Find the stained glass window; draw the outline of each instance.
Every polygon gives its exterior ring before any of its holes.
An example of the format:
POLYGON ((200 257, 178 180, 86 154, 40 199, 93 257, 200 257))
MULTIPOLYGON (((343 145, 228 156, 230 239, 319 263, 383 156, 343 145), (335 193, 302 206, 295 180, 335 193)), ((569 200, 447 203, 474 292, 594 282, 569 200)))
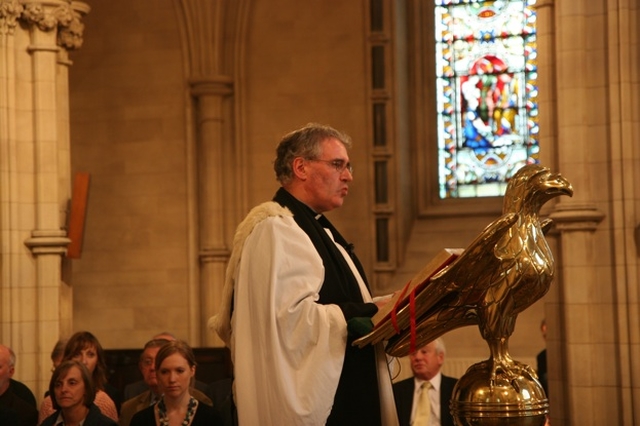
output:
POLYGON ((535 0, 506 1, 435 0, 435 23, 439 174, 439 195, 441 199, 478 197, 503 195, 508 180, 522 165, 539 162, 539 148, 537 66, 535 0))

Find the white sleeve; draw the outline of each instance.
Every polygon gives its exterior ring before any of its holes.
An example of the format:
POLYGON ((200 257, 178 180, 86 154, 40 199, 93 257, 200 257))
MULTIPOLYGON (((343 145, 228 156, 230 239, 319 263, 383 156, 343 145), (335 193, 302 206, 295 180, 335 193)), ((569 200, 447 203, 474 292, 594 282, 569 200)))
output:
POLYGON ((324 278, 324 270, 321 259, 307 235, 302 231, 291 217, 271 217, 258 224, 246 241, 236 274, 232 323, 232 351, 234 360, 236 401, 240 424, 282 425, 324 424, 330 412, 343 363, 347 337, 346 322, 338 305, 323 305, 316 303, 324 278))

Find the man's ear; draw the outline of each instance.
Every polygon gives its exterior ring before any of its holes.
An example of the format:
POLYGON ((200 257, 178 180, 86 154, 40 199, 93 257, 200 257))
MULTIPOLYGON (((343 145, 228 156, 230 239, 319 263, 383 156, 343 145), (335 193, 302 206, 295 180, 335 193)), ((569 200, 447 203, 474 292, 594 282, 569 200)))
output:
POLYGON ((293 159, 292 167, 292 171, 294 176, 301 180, 306 180, 307 178, 306 162, 305 161, 302 157, 297 157, 293 159))

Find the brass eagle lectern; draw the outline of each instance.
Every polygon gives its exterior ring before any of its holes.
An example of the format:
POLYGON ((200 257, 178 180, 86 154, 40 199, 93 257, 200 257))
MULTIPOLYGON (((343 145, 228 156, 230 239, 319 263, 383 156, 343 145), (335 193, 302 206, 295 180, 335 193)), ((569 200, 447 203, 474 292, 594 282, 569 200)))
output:
POLYGON ((543 426, 548 412, 548 400, 532 368, 511 358, 508 351, 508 340, 514 330, 517 315, 545 295, 548 290, 554 274, 554 258, 544 236, 551 225, 551 219, 540 220, 539 213, 543 204, 560 195, 573 196, 573 186, 563 177, 540 165, 528 165, 521 168, 508 183, 504 199, 502 216, 487 226, 473 242, 452 262, 431 277, 416 295, 413 304, 400 306, 394 314, 394 327, 376 325, 372 332, 353 343, 360 346, 387 340, 386 353, 400 357, 453 329, 464 326, 477 325, 490 350, 490 358, 470 367, 457 383, 450 406, 454 419, 459 426, 509 425, 520 426, 543 426))

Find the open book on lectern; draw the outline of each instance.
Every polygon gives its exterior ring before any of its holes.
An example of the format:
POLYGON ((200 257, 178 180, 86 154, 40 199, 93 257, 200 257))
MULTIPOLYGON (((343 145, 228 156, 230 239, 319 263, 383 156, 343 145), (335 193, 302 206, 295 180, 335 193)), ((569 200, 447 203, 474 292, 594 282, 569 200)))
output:
POLYGON ((356 341, 359 346, 370 343, 376 343, 380 341, 387 340, 397 333, 397 328, 403 329, 410 321, 410 316, 406 308, 410 303, 411 299, 425 289, 430 279, 449 265, 458 258, 465 249, 459 248, 446 248, 441 250, 433 257, 429 261, 414 277, 401 288, 396 291, 391 298, 372 318, 374 328, 372 332, 356 341))

